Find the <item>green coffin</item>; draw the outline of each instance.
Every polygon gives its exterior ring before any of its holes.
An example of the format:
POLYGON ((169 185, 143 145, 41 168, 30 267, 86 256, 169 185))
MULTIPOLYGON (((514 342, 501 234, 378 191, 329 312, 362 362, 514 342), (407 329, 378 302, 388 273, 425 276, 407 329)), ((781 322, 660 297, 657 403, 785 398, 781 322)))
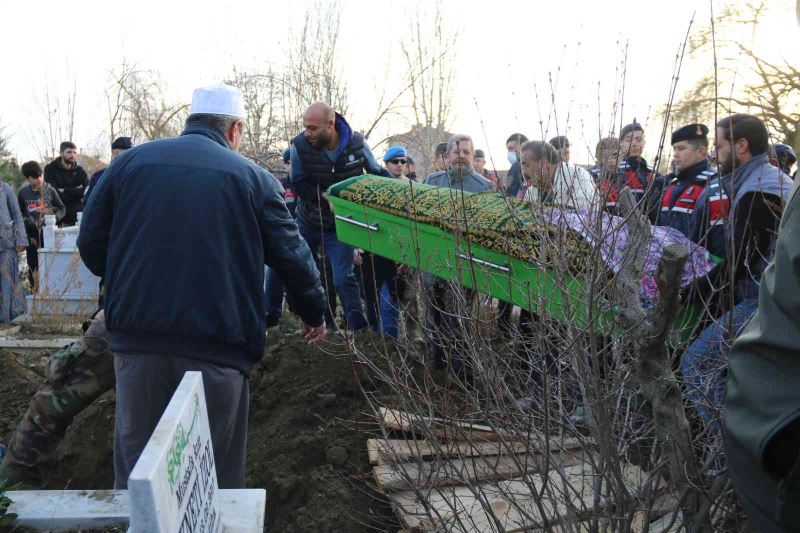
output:
POLYGON ((577 233, 567 228, 559 228, 538 216, 522 201, 504 198, 496 193, 473 194, 401 180, 366 175, 349 179, 332 186, 328 191, 335 213, 337 237, 343 242, 481 292, 561 321, 568 321, 582 328, 590 324, 597 333, 612 334, 614 313, 602 295, 613 275, 602 262, 596 260, 594 248, 577 233), (587 273, 593 273, 594 283, 587 279, 587 273))

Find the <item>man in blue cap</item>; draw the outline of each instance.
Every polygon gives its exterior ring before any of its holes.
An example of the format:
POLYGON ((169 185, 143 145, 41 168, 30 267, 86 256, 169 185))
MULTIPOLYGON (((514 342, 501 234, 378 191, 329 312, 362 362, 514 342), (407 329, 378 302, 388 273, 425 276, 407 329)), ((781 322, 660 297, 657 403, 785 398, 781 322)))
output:
MULTIPOLYGON (((380 331, 393 338, 398 338, 399 303, 402 298, 405 285, 403 278, 398 274, 398 265, 394 261, 369 253, 361 252, 360 265, 360 272, 366 307, 367 319, 370 328, 375 331, 380 331)), ((396 179, 409 179, 405 174, 407 167, 408 156, 405 147, 397 145, 388 148, 382 159, 392 177, 396 179)))
POLYGON ((672 227, 690 238, 691 230, 691 220, 699 199, 708 181, 718 173, 711 167, 708 156, 708 127, 703 124, 691 124, 677 129, 672 133, 671 142, 673 149, 673 162, 675 173, 667 176, 667 187, 662 197, 660 212, 657 224, 672 227))
POLYGON ((383 162, 390 175, 395 178, 401 178, 408 179, 406 175, 408 159, 406 148, 400 145, 389 147, 383 157, 383 162))

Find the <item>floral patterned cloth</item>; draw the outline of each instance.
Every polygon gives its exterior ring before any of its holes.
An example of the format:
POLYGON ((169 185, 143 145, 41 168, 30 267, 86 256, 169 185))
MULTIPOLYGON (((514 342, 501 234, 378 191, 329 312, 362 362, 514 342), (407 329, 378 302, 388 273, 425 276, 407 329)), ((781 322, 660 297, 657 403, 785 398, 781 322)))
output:
MULTIPOLYGON (((597 215, 584 210, 575 212, 552 208, 543 210, 545 218, 554 224, 563 223, 582 235, 593 246, 599 245, 599 251, 605 263, 616 273, 621 266, 628 243, 628 232, 623 218, 603 213, 598 221, 597 215)), ((677 244, 685 246, 688 250, 690 255, 684 266, 681 287, 686 286, 693 280, 706 274, 714 267, 713 263, 709 260, 707 251, 689 239, 679 231, 667 226, 653 226, 648 254, 645 260, 641 297, 654 300, 658 294, 655 278, 658 263, 665 247, 677 244)))

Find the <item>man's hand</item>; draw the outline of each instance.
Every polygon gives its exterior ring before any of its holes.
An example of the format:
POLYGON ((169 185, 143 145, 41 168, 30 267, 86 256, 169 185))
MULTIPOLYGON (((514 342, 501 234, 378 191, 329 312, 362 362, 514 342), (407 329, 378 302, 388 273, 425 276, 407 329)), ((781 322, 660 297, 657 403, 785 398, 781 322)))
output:
POLYGON ((353 260, 355 266, 362 266, 363 262, 363 255, 362 257, 363 250, 358 249, 354 249, 354 253, 353 260))
POLYGON ((334 207, 327 193, 321 193, 321 198, 325 200, 329 206, 329 207, 332 213, 334 211, 334 207))
POLYGON ((303 328, 304 338, 307 340, 308 344, 316 344, 323 340, 327 332, 326 327, 324 321, 321 325, 314 327, 310 326, 304 322, 302 324, 303 328))

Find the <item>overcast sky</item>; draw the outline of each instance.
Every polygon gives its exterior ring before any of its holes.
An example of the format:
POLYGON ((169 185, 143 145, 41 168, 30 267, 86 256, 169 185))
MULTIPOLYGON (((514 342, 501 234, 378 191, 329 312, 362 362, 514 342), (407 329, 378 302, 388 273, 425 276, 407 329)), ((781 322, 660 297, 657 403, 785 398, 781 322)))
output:
MULTIPOLYGON (((504 140, 512 131, 522 131, 532 138, 556 135, 555 119, 577 147, 576 161, 587 162, 600 132, 607 134, 612 128, 611 115, 624 47, 629 44, 623 119, 626 123, 635 117, 649 127, 649 156, 654 155, 658 137, 658 111, 667 101, 675 58, 694 12, 696 28, 709 21, 708 1, 688 0, 619 0, 615 1, 575 0, 516 2, 443 1, 447 23, 461 30, 461 39, 456 61, 458 77, 454 100, 456 115, 452 130, 471 134, 489 154, 498 168, 506 168, 504 140), (557 78, 555 109, 550 98, 549 77, 557 78)), ((220 82, 236 66, 280 64, 285 56, 288 27, 299 22, 309 2, 140 0, 126 4, 94 0, 68 3, 45 0, 0 0, 4 49, 0 87, 0 122, 12 136, 11 146, 21 160, 36 157, 35 133, 45 121, 37 101, 46 85, 64 91, 75 78, 77 94, 75 143, 85 148, 107 144, 104 91, 110 70, 126 61, 159 71, 174 98, 189 101, 193 87, 220 82)), ((357 129, 366 127, 376 111, 376 85, 395 89, 404 83, 405 70, 398 44, 418 3, 383 0, 343 0, 339 56, 351 91, 349 121, 357 129)), ((798 50, 796 20, 788 2, 785 15, 766 20, 768 31, 758 44, 771 47, 778 54, 798 50)), ((689 89, 692 80, 711 67, 710 59, 686 59, 679 90, 689 89)), ((393 121, 383 123, 373 140, 406 130, 408 123, 393 121)))

